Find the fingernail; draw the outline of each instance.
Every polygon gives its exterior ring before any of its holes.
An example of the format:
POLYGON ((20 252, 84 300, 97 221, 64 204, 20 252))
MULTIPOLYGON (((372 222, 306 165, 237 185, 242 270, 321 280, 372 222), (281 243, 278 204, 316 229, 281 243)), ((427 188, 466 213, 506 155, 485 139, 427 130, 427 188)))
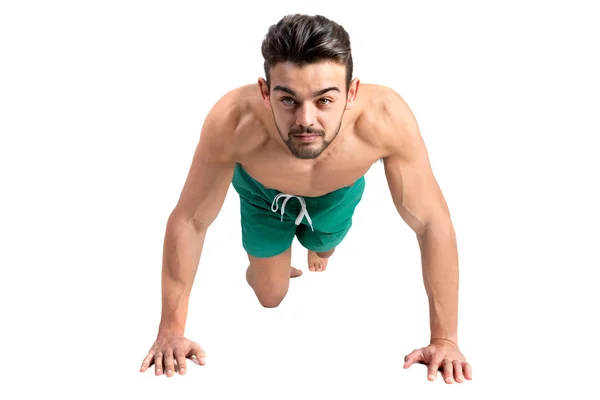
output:
POLYGON ((171 374, 172 372, 173 371, 169 369, 167 372, 167 375, 171 374))
POLYGON ((182 375, 185 371, 185 369, 183 368, 182 369, 181 367, 180 372, 182 375))
POLYGON ((432 380, 434 380, 435 376, 433 375, 429 375, 429 379, 432 380))

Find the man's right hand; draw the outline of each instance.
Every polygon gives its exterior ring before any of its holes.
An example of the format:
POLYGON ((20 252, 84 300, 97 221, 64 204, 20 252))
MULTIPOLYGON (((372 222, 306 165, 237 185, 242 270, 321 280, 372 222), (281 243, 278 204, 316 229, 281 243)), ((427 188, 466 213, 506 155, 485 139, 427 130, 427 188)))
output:
POLYGON ((200 345, 182 336, 171 336, 161 337, 159 336, 154 343, 142 364, 139 372, 145 372, 153 363, 155 366, 155 375, 161 375, 166 371, 167 378, 173 376, 176 371, 182 375, 186 373, 186 359, 188 358, 198 365, 206 365, 205 354, 200 345))

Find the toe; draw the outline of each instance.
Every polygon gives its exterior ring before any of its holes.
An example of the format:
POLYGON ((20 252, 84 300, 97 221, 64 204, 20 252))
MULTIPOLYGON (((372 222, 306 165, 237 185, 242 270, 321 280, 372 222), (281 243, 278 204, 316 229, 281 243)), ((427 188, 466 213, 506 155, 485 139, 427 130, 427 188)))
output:
POLYGON ((326 260, 322 260, 319 264, 319 270, 321 271, 325 271, 327 263, 326 260))

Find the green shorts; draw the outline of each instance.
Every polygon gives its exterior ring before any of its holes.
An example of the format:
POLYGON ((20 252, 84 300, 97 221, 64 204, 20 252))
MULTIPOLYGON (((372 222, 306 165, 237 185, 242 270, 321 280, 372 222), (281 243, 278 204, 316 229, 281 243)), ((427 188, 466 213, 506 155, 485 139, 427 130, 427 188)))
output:
POLYGON ((242 240, 243 246, 249 255, 261 258, 271 257, 286 251, 292 244, 294 237, 307 249, 317 252, 324 252, 332 249, 341 243, 352 225, 352 217, 356 207, 362 198, 365 186, 364 175, 351 185, 319 197, 303 197, 286 194, 273 189, 266 188, 247 173, 240 164, 237 163, 233 177, 232 184, 240 197, 242 240))

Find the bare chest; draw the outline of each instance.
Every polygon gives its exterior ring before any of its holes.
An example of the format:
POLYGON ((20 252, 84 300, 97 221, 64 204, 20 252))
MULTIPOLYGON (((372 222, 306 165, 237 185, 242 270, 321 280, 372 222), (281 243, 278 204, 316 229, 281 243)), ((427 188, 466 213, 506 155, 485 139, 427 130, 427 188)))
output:
POLYGON ((264 150, 243 158, 240 163, 247 173, 264 186, 281 192, 300 196, 313 197, 321 196, 341 188, 351 186, 360 178, 365 175, 380 155, 368 148, 354 149, 344 146, 321 159, 311 160, 300 160, 284 152, 264 150))

